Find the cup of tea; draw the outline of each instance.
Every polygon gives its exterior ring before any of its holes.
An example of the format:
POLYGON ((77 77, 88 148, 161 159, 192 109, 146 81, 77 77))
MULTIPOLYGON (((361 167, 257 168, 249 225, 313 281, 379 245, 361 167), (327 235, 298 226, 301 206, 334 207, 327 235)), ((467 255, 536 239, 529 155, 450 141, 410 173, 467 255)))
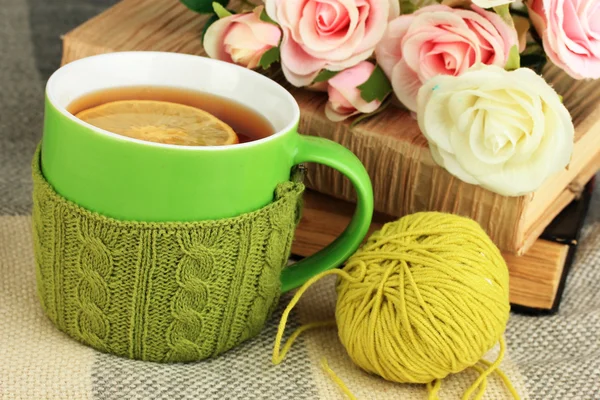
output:
POLYGON ((347 148, 326 139, 299 135, 300 108, 292 96, 279 84, 251 70, 209 58, 173 53, 149 52, 117 52, 84 58, 59 68, 47 83, 44 130, 39 159, 34 160, 34 214, 38 284, 44 308, 55 324, 72 336, 99 349, 127 357, 157 361, 187 361, 215 355, 257 333, 282 293, 297 287, 318 273, 338 266, 356 250, 368 231, 373 210, 373 195, 369 177, 360 161, 347 148), (343 234, 326 248, 286 269, 302 187, 290 182, 290 172, 296 164, 317 162, 341 171, 354 184, 358 198, 355 216, 343 234))

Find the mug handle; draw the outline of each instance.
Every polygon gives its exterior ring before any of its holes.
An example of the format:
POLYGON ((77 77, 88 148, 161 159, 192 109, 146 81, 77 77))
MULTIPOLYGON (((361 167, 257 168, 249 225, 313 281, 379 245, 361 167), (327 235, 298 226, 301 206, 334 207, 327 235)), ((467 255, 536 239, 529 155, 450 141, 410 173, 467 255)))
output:
POLYGON ((298 147, 294 161, 294 165, 309 162, 316 162, 333 168, 341 172, 350 179, 355 188, 357 195, 357 206, 352 220, 342 234, 329 245, 315 254, 304 259, 283 270, 281 278, 281 291, 284 293, 300 286, 312 277, 324 271, 338 267, 357 250, 368 231, 371 223, 373 212, 373 191, 369 175, 361 162, 350 150, 339 144, 327 139, 303 135, 299 135, 298 147))

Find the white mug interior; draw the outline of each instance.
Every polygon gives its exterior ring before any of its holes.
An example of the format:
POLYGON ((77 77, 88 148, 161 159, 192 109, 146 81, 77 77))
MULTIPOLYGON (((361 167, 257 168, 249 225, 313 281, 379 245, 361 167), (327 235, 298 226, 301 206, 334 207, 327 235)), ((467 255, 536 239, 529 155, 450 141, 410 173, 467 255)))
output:
MULTIPOLYGON (((87 126, 91 130, 123 140, 140 141, 135 139, 114 134, 81 121, 68 112, 67 108, 74 100, 91 93, 111 88, 138 86, 157 86, 188 89, 212 94, 237 101, 264 116, 273 126, 276 133, 265 138, 236 146, 249 146, 270 140, 293 129, 298 122, 300 113, 298 105, 292 95, 276 82, 254 71, 229 63, 200 56, 163 52, 118 52, 92 56, 75 61, 60 68, 50 78, 46 87, 46 94, 49 102, 60 112, 67 117, 87 126)), ((184 148, 190 150, 207 149, 207 147, 180 146, 147 142, 142 143, 149 145, 184 148)), ((230 147, 222 146, 213 149, 230 147)))

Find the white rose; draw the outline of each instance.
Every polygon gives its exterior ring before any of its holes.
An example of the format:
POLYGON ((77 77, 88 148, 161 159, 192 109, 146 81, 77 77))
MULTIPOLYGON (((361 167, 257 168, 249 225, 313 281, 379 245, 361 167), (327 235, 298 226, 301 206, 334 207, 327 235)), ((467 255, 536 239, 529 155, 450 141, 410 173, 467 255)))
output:
POLYGON ((566 167, 570 161, 573 148, 574 128, 570 115, 557 94, 542 78, 530 69, 523 68, 509 72, 497 66, 478 66, 457 77, 440 75, 429 80, 418 92, 418 121, 421 130, 429 142, 430 150, 435 162, 463 181, 477 185, 505 196, 518 196, 532 192, 539 188, 548 177, 566 167))
POLYGON ((485 8, 491 8, 510 3, 514 2, 516 0, 472 0, 472 3, 480 7, 485 8))

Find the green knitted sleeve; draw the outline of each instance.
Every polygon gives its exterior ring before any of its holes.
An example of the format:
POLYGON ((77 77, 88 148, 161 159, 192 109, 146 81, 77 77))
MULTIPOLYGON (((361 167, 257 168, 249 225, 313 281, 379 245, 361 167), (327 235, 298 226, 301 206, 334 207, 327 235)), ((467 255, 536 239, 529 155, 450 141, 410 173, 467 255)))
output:
POLYGON ((152 223, 115 220, 89 211, 59 196, 44 178, 40 170, 39 148, 33 160, 34 200, 33 224, 38 293, 45 312, 57 327, 72 337, 101 351, 136 359, 164 362, 192 361, 215 356, 258 334, 278 302, 280 287, 280 274, 287 261, 300 211, 301 197, 304 187, 301 183, 285 182, 277 187, 273 202, 260 210, 229 219, 183 223, 152 223))

